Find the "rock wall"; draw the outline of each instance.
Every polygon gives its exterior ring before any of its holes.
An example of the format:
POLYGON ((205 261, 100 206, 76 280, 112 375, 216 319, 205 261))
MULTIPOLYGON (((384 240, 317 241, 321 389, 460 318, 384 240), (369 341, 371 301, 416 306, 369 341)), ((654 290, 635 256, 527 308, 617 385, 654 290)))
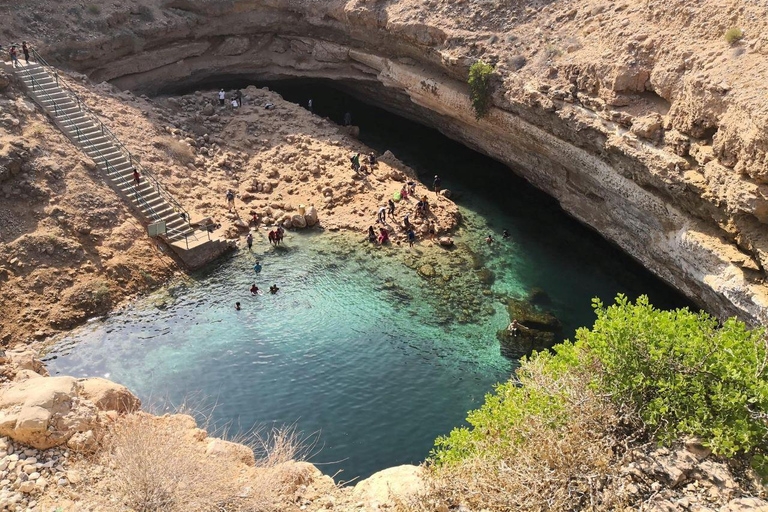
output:
MULTIPOLYGON (((533 7, 507 14, 517 28, 504 34, 497 29, 505 13, 482 8, 466 25, 456 9, 472 9, 472 4, 436 4, 428 9, 403 1, 344 1, 274 0, 219 3, 200 0, 170 0, 159 5, 155 21, 87 42, 69 41, 48 49, 60 63, 86 73, 93 79, 148 94, 189 87, 218 78, 269 80, 298 77, 330 79, 360 96, 407 117, 430 124, 452 138, 500 160, 560 202, 564 209, 623 248, 648 268, 720 317, 736 315, 755 324, 768 320, 768 290, 764 284, 768 247, 764 224, 768 219, 768 188, 764 183, 766 134, 738 130, 738 111, 758 121, 761 110, 749 111, 749 95, 731 93, 736 85, 720 82, 717 74, 690 54, 681 66, 673 67, 681 55, 673 48, 662 48, 628 22, 633 16, 649 24, 661 22, 638 7, 578 5, 533 7), (477 121, 472 110, 465 81, 469 64, 480 57, 496 64, 494 106, 487 117, 477 121), (592 36, 585 28, 597 18, 601 26, 615 24, 627 48, 600 41, 609 48, 601 55, 586 53, 581 40, 592 36), (581 32, 566 46, 567 58, 548 46, 538 22, 550 30, 581 32), (532 43, 520 44, 519 35, 529 30, 532 43)), ((763 51, 756 42, 748 50, 763 51)))

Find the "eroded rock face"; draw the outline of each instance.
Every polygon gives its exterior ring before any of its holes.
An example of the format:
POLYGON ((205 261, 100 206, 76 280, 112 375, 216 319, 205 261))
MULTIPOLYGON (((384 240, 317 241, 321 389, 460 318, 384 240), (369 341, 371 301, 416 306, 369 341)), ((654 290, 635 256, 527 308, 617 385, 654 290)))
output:
POLYGON ((86 431, 94 428, 98 420, 97 410, 93 404, 80 400, 78 395, 80 390, 77 380, 71 377, 53 377, 40 379, 29 379, 12 385, 0 392, 0 435, 9 437, 24 444, 40 449, 46 449, 65 443, 76 431, 86 431))
POLYGON ((141 401, 126 388, 126 387, 103 378, 94 377, 79 380, 80 390, 80 396, 89 400, 101 410, 108 410, 115 411, 119 413, 133 412, 139 410, 141 406, 141 401))
MULTIPOLYGON (((169 86, 188 87, 201 80, 224 75, 263 80, 299 77, 334 79, 354 88, 357 94, 405 116, 433 126, 454 139, 505 162, 532 183, 558 199, 564 209, 622 247, 652 271, 722 317, 736 314, 755 323, 768 320, 768 291, 763 283, 768 262, 768 128, 768 115, 756 98, 765 97, 758 86, 741 77, 739 59, 759 57, 768 51, 768 43, 759 38, 731 55, 727 46, 713 50, 721 60, 697 55, 698 37, 663 44, 665 29, 681 26, 678 10, 696 19, 702 35, 724 23, 706 5, 656 6, 650 15, 638 6, 589 3, 572 8, 556 5, 522 7, 512 3, 490 13, 476 2, 449 2, 428 8, 405 2, 279 0, 245 5, 185 0, 182 13, 165 7, 154 25, 137 27, 131 37, 117 38, 105 35, 99 43, 56 40, 52 50, 63 64, 88 73, 95 81, 110 80, 120 88, 152 93, 169 86), (467 67, 481 56, 496 65, 494 107, 485 119, 476 120, 466 90, 467 67), (596 56, 593 39, 608 30, 621 34, 621 44, 596 56), (557 39, 558 34, 572 34, 566 42, 557 39)), ((764 76, 764 66, 753 72, 764 76)))
POLYGON ((95 448, 110 415, 138 410, 141 402, 123 386, 101 378, 77 379, 70 377, 46 377, 47 373, 37 357, 30 351, 14 351, 2 367, 3 376, 13 379, 0 390, 0 436, 6 436, 20 443, 39 449, 46 449, 65 444, 74 451, 90 451, 95 448))

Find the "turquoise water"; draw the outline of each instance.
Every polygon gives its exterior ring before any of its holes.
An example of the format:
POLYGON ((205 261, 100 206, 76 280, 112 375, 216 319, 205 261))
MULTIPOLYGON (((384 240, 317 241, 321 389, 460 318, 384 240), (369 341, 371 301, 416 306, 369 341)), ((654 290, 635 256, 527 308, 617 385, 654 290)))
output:
MULTIPOLYGON (((508 378, 516 363, 501 356, 495 332, 510 322, 504 306, 507 297, 525 297, 532 288, 543 289, 569 337, 577 326, 591 324, 590 298, 597 296, 609 301, 618 291, 634 296, 646 292, 659 307, 686 305, 686 301, 598 236, 569 218, 547 197, 533 189, 502 166, 431 131, 362 104, 333 91, 313 87, 314 103, 334 117, 351 108, 365 142, 380 151, 389 149, 426 176, 441 173, 444 185, 458 192, 465 221, 457 238, 466 248, 453 253, 424 249, 406 253, 407 248, 375 249, 342 235, 314 232, 289 235, 285 248, 271 249, 263 238, 253 247, 265 266, 256 283, 265 289, 274 282, 282 289, 275 295, 250 296, 254 255, 244 252, 139 301, 103 321, 94 322, 59 343, 47 358, 51 373, 108 377, 133 389, 145 402, 180 403, 186 399, 212 409, 214 425, 246 430, 255 425, 294 425, 318 443, 313 459, 329 475, 341 470, 341 480, 367 476, 385 467, 424 460, 435 438, 462 423, 467 411, 480 405, 494 383, 508 378), (452 276, 449 281, 422 279, 413 268, 423 261, 432 261, 440 272, 452 276), (493 285, 480 283, 467 261, 493 271, 493 285), (500 237, 501 229, 510 229, 512 239, 489 247, 482 240, 489 231, 500 237), (242 311, 234 311, 234 301, 242 302, 242 311)), ((288 98, 304 93, 302 86, 283 91, 288 98)))

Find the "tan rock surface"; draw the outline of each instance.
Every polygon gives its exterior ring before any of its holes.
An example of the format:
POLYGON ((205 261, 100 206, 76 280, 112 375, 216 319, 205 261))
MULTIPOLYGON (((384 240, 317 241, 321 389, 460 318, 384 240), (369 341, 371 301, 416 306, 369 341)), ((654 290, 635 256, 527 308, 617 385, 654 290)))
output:
MULTIPOLYGON (((122 89, 153 92, 167 86, 191 86, 198 81, 224 75, 270 78, 311 77, 341 80, 368 99, 435 127, 457 140, 510 164, 517 172, 558 199, 565 209, 644 263, 648 268, 721 316, 736 314, 756 322, 766 320, 768 293, 764 284, 768 253, 765 223, 768 216, 768 113, 764 100, 768 75, 765 6, 740 0, 726 4, 677 0, 641 4, 567 0, 553 3, 417 2, 401 0, 383 2, 282 0, 232 8, 200 0, 186 1, 183 13, 149 0, 135 0, 101 10, 90 25, 71 23, 67 34, 44 22, 32 30, 27 22, 9 23, 19 35, 33 37, 66 65, 84 71, 97 80, 110 80, 122 89), (493 108, 486 119, 476 120, 467 99, 466 76, 469 65, 480 58, 495 66, 493 108), (743 40, 730 44, 724 40, 725 31, 734 25, 744 30, 743 40), (109 28, 116 18, 133 37, 113 38, 109 28), (152 11, 152 19, 133 15, 142 5, 152 11)), ((59 19, 60 5, 38 6, 44 20, 59 19)))

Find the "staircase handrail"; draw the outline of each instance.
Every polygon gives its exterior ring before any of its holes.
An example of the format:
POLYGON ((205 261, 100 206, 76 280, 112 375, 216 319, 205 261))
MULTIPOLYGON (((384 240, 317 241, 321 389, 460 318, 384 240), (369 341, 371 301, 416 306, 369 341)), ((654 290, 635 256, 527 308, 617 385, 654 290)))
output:
MULTIPOLYGON (((57 117, 62 116, 69 122, 76 133, 75 137, 81 145, 84 140, 89 143, 88 147, 93 148, 103 160, 107 173, 111 167, 116 176, 120 177, 129 187, 133 186, 134 191, 137 202, 145 204, 146 209, 151 213, 150 217, 157 221, 163 220, 162 218, 149 204, 135 185, 131 185, 126 176, 121 176, 117 170, 106 158, 98 147, 94 146, 87 134, 83 133, 70 116, 63 108, 59 106, 58 101, 49 94, 32 74, 25 65, 22 69, 32 84, 34 90, 45 95, 46 98, 53 104, 54 112, 57 117)), ((169 231, 172 236, 180 235, 186 238, 189 234, 172 227, 166 234, 167 237, 169 231)), ((79 104, 80 112, 84 112, 79 104)))
POLYGON ((59 80, 58 70, 49 64, 33 47, 31 50, 35 60, 49 72, 53 74, 58 86, 67 91, 74 97, 84 114, 89 115, 99 126, 105 136, 109 136, 125 155, 128 159, 131 166, 136 168, 140 171, 142 175, 148 178, 156 192, 166 200, 176 212, 180 214, 187 224, 190 225, 190 217, 188 213, 174 197, 163 187, 152 173, 146 170, 110 129, 102 122, 100 118, 91 111, 80 98, 75 91, 70 88, 63 80, 59 80))

